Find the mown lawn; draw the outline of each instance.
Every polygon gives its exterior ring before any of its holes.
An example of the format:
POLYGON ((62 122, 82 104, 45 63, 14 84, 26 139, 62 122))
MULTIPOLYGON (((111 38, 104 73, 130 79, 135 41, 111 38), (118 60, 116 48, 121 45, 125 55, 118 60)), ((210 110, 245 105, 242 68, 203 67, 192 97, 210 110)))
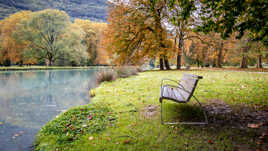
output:
MULTIPOLYGON (((37 137, 35 145, 35 150, 57 150, 80 151, 102 150, 123 151, 128 150, 133 151, 168 150, 172 151, 177 150, 209 150, 213 151, 218 150, 266 150, 268 145, 267 142, 267 132, 261 130, 246 127, 242 128, 233 127, 232 124, 216 125, 211 120, 209 125, 205 126, 188 126, 184 125, 174 126, 160 125, 159 103, 158 98, 159 98, 160 84, 162 78, 180 79, 183 73, 190 73, 203 76, 203 78, 199 83, 195 93, 197 97, 203 103, 207 103, 211 100, 221 100, 232 106, 243 104, 247 104, 248 107, 258 107, 262 108, 268 106, 268 73, 241 72, 223 71, 195 71, 154 71, 139 73, 139 75, 117 80, 113 82, 104 82, 99 87, 94 90, 96 95, 92 100, 90 105, 72 109, 62 114, 56 119, 46 125, 37 137), (85 109, 92 107, 101 110, 105 107, 105 112, 88 113, 84 113, 85 109), (156 108, 154 112, 148 116, 147 111, 148 106, 156 108), (87 131, 89 127, 96 128, 99 122, 101 126, 98 130, 87 131), (70 131, 74 131, 70 140, 70 131), (65 119, 69 119, 67 124, 65 119)), ((203 120, 198 107, 192 101, 187 105, 174 103, 170 101, 164 101, 164 113, 165 119, 172 120, 176 120, 180 119, 187 120, 203 120)))

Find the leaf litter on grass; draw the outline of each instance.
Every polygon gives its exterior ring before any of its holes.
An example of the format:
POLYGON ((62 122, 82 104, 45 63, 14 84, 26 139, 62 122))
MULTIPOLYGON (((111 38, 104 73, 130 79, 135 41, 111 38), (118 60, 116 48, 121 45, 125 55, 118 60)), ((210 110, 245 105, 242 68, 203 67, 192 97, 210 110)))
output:
MULTIPOLYGON (((211 127, 218 128, 228 127, 234 130, 241 130, 245 137, 247 135, 251 137, 252 139, 251 141, 255 142, 255 145, 260 149, 266 148, 268 149, 267 137, 268 127, 268 114, 267 110, 263 110, 260 108, 256 108, 256 107, 243 104, 230 105, 225 103, 224 101, 216 99, 214 99, 207 101, 207 102, 204 106, 209 116, 209 119, 211 127)), ((247 150, 250 150, 248 145, 240 146, 239 144, 237 147, 238 150, 244 149, 247 150)))

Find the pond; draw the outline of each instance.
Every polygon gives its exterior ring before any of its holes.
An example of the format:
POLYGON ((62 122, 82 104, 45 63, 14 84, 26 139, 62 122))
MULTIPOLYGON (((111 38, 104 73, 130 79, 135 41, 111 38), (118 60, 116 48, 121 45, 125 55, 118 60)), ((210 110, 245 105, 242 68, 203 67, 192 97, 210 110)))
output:
POLYGON ((32 150, 32 144, 36 135, 42 126, 44 126, 47 122, 51 120, 60 113, 72 107, 89 103, 89 89, 96 86, 95 74, 96 70, 58 70, 36 71, 24 71, 0 72, 0 151, 25 151, 32 150))

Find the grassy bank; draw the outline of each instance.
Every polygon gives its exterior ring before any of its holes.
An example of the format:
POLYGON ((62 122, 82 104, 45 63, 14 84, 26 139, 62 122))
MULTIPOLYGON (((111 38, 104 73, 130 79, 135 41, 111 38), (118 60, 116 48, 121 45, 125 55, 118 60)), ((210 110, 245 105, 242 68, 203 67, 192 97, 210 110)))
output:
MULTIPOLYGON (((207 150, 255 150, 260 149, 265 150, 268 145, 265 130, 258 128, 249 128, 246 121, 237 126, 232 123, 233 121, 224 121, 227 118, 221 115, 210 116, 210 124, 207 126, 188 126, 184 125, 176 126, 168 126, 160 124, 159 108, 159 101, 158 101, 161 79, 167 77, 173 79, 180 79, 183 73, 192 73, 205 77, 199 83, 195 93, 198 98, 205 104, 211 104, 211 99, 215 102, 224 102, 233 108, 242 106, 251 109, 263 110, 268 104, 268 74, 262 73, 235 72, 227 71, 151 71, 141 73, 137 76, 119 79, 113 82, 105 82, 95 89, 96 96, 92 99, 92 103, 88 106, 84 106, 79 108, 71 109, 46 125, 41 131, 37 137, 36 142, 36 150, 68 150, 72 151, 110 150, 114 151, 118 150, 122 151, 129 150, 134 151, 138 150, 142 151, 147 150, 207 150), (101 125, 96 132, 95 129, 96 125, 101 125), (225 124, 216 123, 223 120, 225 124), (74 129, 74 132, 69 132, 69 129, 74 129), (89 114, 90 107, 94 108, 89 114)), ((202 120, 202 116, 199 109, 193 101, 187 105, 174 103, 170 101, 165 101, 164 112, 165 119, 172 120, 202 120)), ((237 113, 242 110, 238 108, 237 113)))

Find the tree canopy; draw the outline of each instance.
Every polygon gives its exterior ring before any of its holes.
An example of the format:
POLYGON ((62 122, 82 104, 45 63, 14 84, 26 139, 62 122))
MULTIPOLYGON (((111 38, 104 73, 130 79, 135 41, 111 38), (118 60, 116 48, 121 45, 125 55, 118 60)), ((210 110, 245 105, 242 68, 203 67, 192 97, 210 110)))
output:
POLYGON ((53 65, 90 65, 97 64, 97 58, 101 56, 98 55, 100 38, 102 37, 102 32, 107 25, 104 23, 98 23, 87 20, 77 20, 73 23, 68 15, 63 11, 51 9, 44 10, 35 12, 25 11, 18 12, 0 21, 1 26, 0 31, 0 65, 28 64, 53 65))
MULTIPOLYGON (((226 38, 230 36, 233 32, 238 32, 237 38, 241 38, 247 30, 251 35, 255 41, 262 41, 263 44, 267 46, 268 44, 268 27, 267 29, 268 23, 268 1, 264 0, 203 0, 199 1, 191 0, 181 0, 180 3, 183 9, 182 13, 178 15, 180 15, 184 20, 190 17, 191 12, 193 12, 200 17, 201 21, 198 26, 198 31, 202 31, 206 33, 213 31, 216 32, 221 33, 222 38, 226 38)), ((175 7, 174 3, 178 0, 169 0, 170 8, 175 7)), ((155 0, 153 1, 159 1, 155 0)))

